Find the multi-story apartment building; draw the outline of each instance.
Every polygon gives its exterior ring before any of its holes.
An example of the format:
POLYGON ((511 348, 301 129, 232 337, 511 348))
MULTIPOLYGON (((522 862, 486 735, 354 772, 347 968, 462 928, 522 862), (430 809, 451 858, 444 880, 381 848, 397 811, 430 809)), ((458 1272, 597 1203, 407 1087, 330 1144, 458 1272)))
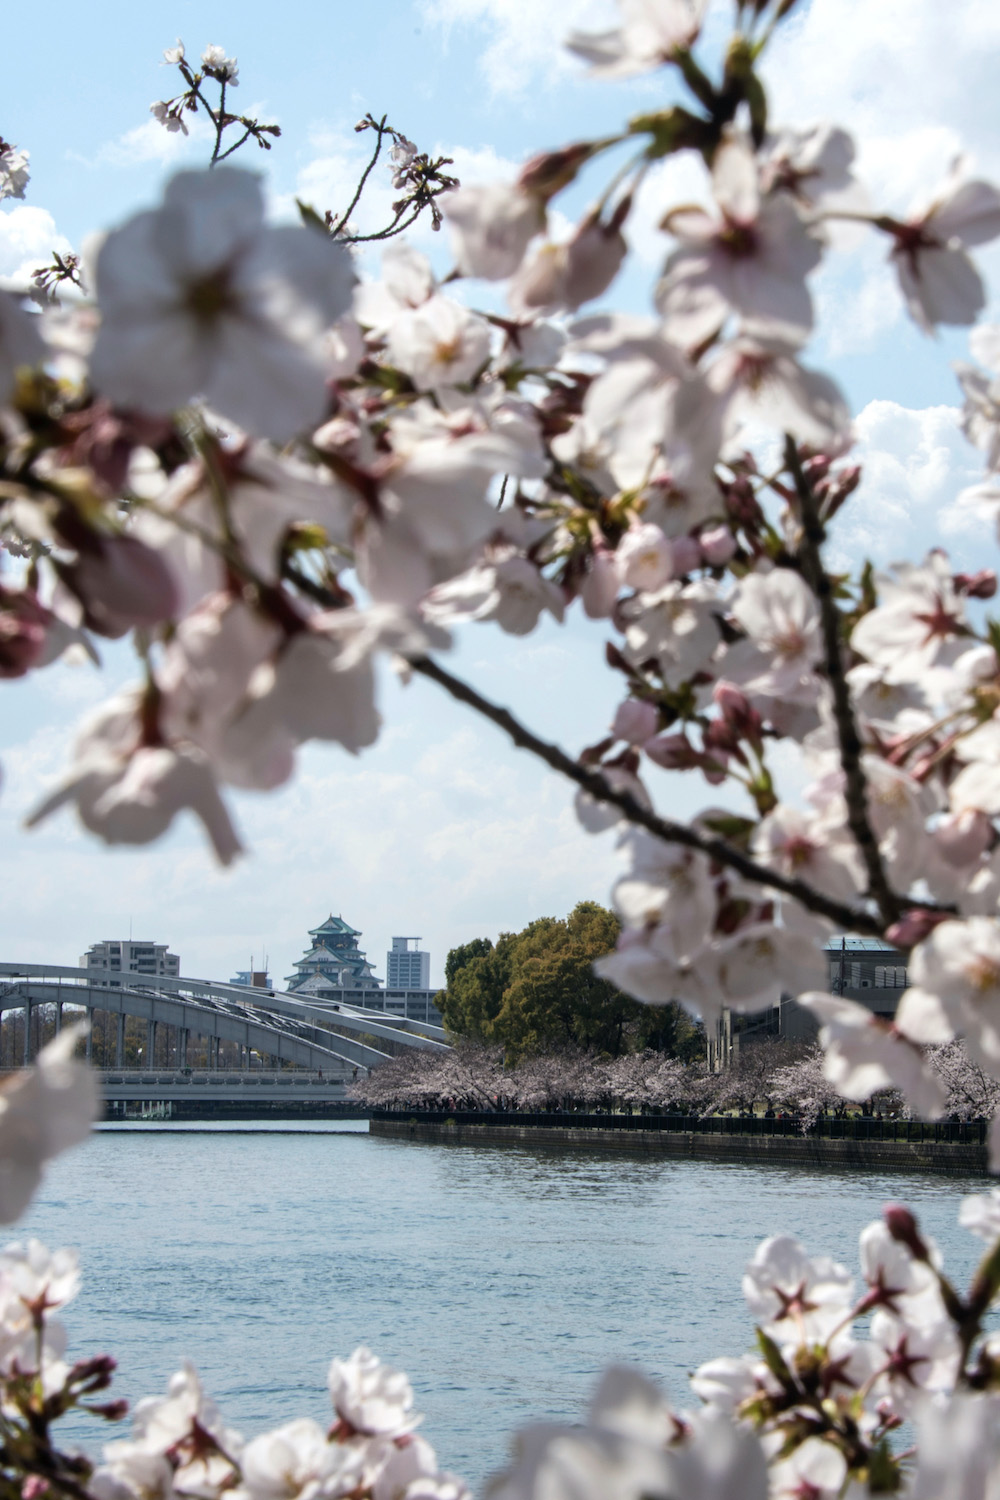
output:
POLYGON ((180 977, 180 957, 168 951, 167 945, 156 944, 150 941, 129 939, 125 940, 106 940, 93 944, 80 959, 80 967, 93 970, 109 971, 131 981, 147 976, 180 977))
POLYGON ((386 987, 392 989, 413 989, 428 990, 430 986, 430 953, 408 946, 420 942, 420 937, 395 937, 391 939, 392 946, 387 955, 387 968, 386 987))

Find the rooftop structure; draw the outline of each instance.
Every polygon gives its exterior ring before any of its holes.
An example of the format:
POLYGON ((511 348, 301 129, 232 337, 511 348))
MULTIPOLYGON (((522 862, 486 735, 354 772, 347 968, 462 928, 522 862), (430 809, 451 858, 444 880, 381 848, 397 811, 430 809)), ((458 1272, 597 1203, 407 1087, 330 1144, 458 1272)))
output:
POLYGON ((332 915, 309 933, 312 943, 303 956, 294 966, 297 973, 287 977, 285 982, 289 993, 324 994, 334 988, 358 990, 379 989, 381 983, 374 975, 365 954, 356 943, 361 933, 341 918, 332 915))
POLYGON ((129 940, 106 940, 93 944, 80 959, 80 967, 119 973, 134 980, 138 976, 159 976, 178 977, 180 973, 179 955, 170 953, 167 946, 130 938, 129 940))
POLYGON ((426 990, 430 988, 430 953, 408 946, 419 943, 420 937, 394 936, 391 940, 392 946, 387 955, 386 985, 390 988, 426 990))
POLYGON ((267 970, 258 970, 253 969, 245 971, 239 971, 229 982, 234 985, 271 990, 272 984, 267 970))

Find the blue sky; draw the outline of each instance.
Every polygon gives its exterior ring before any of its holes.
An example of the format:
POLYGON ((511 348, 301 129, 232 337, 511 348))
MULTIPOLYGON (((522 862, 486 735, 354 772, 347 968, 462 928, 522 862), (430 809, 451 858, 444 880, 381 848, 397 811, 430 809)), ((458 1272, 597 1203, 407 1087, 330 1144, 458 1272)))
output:
MULTIPOLYGON (((63 817, 30 836, 19 830, 24 810, 65 761, 72 723, 132 672, 124 650, 111 648, 105 675, 61 666, 4 688, 0 822, 8 878, 0 924, 2 957, 72 961, 93 939, 134 931, 174 945, 187 972, 224 977, 267 947, 275 975, 288 974, 310 928, 332 908, 360 928, 379 973, 393 932, 423 933, 439 979, 448 947, 607 895, 615 863, 609 839, 591 840, 576 829, 569 791, 425 684, 385 683, 386 732, 376 749, 356 762, 335 747, 308 748, 295 783, 274 796, 237 798, 237 816, 251 855, 228 874, 215 871, 196 829, 181 826, 153 850, 106 852, 63 817)), ((161 51, 181 35, 192 54, 214 41, 239 57, 241 84, 233 103, 280 123, 284 134, 271 153, 245 152, 244 163, 266 170, 275 213, 288 213, 295 192, 323 207, 342 205, 365 149, 352 124, 366 111, 383 112, 424 148, 453 152, 465 180, 502 174, 537 149, 615 128, 626 115, 666 97, 660 77, 615 85, 587 80, 555 45, 569 25, 598 24, 614 6, 593 0, 386 0, 380 8, 325 4, 106 3, 97 12, 54 0, 40 45, 38 14, 17 10, 4 20, 8 69, 0 133, 31 152, 33 177, 26 203, 0 211, 0 277, 57 243, 72 244, 155 199, 161 179, 179 164, 204 160, 204 142, 168 137, 148 116, 150 102, 176 90, 161 51)), ((1000 179, 1000 154, 991 116, 1000 41, 1000 8, 983 0, 802 0, 801 14, 769 67, 777 120, 801 123, 832 116, 858 128, 870 143, 861 162, 874 199, 897 211, 967 143, 984 173, 1000 179)), ((947 359, 964 355, 964 335, 929 341, 904 321, 881 245, 858 248, 816 286, 820 317, 813 358, 830 366, 851 398, 869 478, 836 538, 845 558, 867 548, 883 561, 944 537, 963 563, 982 565, 995 542, 989 528, 953 510, 954 495, 977 474, 977 460, 954 429, 955 387, 947 359)), ((601 736, 616 703, 615 682, 601 664, 602 629, 577 622, 516 643, 489 626, 468 628, 450 664, 573 750, 601 736)), ((662 246, 652 227, 656 209, 700 189, 690 167, 670 164, 654 182, 637 239, 637 268, 614 294, 615 303, 643 312, 662 246)), ((661 782, 665 809, 681 814, 709 801, 697 786, 661 782)), ((709 49, 723 33, 730 7, 717 4, 711 13, 709 49)), ((420 242, 446 268, 447 242, 424 233, 420 242)), ((591 177, 566 210, 575 214, 599 183, 591 177)), ((992 249, 979 262, 995 275, 998 256, 992 249)))

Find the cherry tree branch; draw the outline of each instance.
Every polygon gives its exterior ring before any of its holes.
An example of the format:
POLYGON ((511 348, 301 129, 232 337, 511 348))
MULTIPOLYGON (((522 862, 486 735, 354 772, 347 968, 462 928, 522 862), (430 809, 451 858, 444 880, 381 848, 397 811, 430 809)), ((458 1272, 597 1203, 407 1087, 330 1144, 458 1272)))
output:
POLYGON ((529 751, 551 768, 570 779, 598 801, 618 807, 630 823, 641 826, 665 842, 692 848, 757 884, 779 891, 814 913, 826 917, 842 929, 864 935, 882 937, 886 923, 872 913, 829 898, 800 879, 787 877, 762 865, 722 838, 703 835, 691 827, 663 818, 639 802, 633 794, 612 785, 601 772, 579 763, 557 746, 543 740, 526 728, 510 711, 486 699, 478 691, 427 657, 410 658, 411 669, 441 686, 451 697, 476 711, 506 733, 517 747, 529 751))
POLYGON ((877 906, 885 928, 900 918, 904 905, 889 884, 876 839, 868 815, 868 785, 861 763, 862 748, 844 670, 840 629, 841 617, 833 598, 829 577, 822 563, 821 548, 826 536, 813 489, 805 475, 793 437, 786 435, 785 462, 794 482, 802 519, 802 540, 798 554, 804 575, 819 604, 826 672, 831 691, 841 764, 844 770, 848 825, 865 864, 869 886, 868 894, 877 906))

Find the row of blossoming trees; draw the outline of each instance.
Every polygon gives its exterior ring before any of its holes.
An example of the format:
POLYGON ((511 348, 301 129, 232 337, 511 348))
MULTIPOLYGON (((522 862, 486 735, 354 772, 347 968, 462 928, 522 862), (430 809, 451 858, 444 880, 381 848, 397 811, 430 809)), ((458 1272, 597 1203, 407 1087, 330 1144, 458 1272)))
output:
MULTIPOLYGON (((574 1049, 523 1058, 515 1068, 504 1067, 503 1049, 463 1045, 447 1053, 411 1052, 382 1065, 352 1086, 352 1096, 370 1108, 401 1110, 577 1110, 677 1112, 696 1117, 733 1112, 773 1110, 794 1114, 807 1129, 821 1113, 846 1109, 845 1102, 824 1075, 824 1054, 820 1047, 761 1041, 743 1048, 731 1066, 719 1072, 650 1050, 607 1059, 574 1049)), ((929 1050, 929 1064, 945 1091, 945 1114, 959 1120, 991 1120, 1000 1102, 1000 1085, 973 1062, 962 1043, 957 1041, 929 1050)), ((905 1098, 895 1089, 879 1089, 863 1104, 885 1115, 909 1114, 905 1098)))
MULTIPOLYGON (((290 779, 300 744, 326 739, 358 753, 376 741, 375 658, 423 675, 575 785, 582 824, 616 831, 628 868, 613 893, 623 932, 600 974, 652 1006, 678 999, 712 1026, 723 1008, 753 1014, 788 990, 822 1022, 825 1078, 850 1100, 893 1086, 924 1116, 945 1110, 948 1092, 923 1049, 960 1038, 977 1067, 1000 1079, 1000 627, 986 612, 996 575, 955 571, 942 550, 876 575, 863 564, 833 577, 824 560, 828 529, 866 479, 852 459, 850 411, 835 382, 802 358, 815 321, 812 282, 845 220, 882 243, 910 315, 923 330, 972 325, 972 362, 960 368, 966 434, 986 456, 979 505, 1000 508, 1000 329, 977 322, 988 298, 972 252, 1000 236, 1000 192, 960 164, 901 215, 870 203, 854 173, 855 141, 837 124, 781 126, 771 119, 759 64, 797 0, 735 0, 733 37, 724 51, 701 45, 708 0, 620 0, 620 25, 570 42, 597 76, 660 75, 666 96, 610 135, 544 151, 507 184, 461 185, 380 118, 359 122, 390 155, 397 189, 380 277, 358 279, 350 247, 354 206, 304 206, 302 225, 267 223, 260 179, 231 164, 237 150, 273 149, 278 130, 231 107, 237 64, 215 45, 196 64, 174 47, 181 90, 153 110, 168 131, 200 112, 211 124, 211 168, 176 174, 159 202, 112 229, 87 257, 57 256, 22 292, 0 292, 0 675, 17 678, 108 637, 134 641, 138 678, 82 726, 68 771, 30 816, 34 824, 69 805, 98 840, 145 844, 190 810, 224 864, 241 854, 225 787, 273 789, 290 779), (542 618, 578 611, 607 623, 606 660, 621 679, 621 707, 581 753, 545 741, 439 660, 460 624, 491 621, 516 644, 542 618), (906 952, 911 982, 892 1026, 824 988, 823 944, 832 930, 884 937, 906 952), (448 223, 457 278, 505 285, 507 310, 478 312, 396 235, 424 210, 448 223), (639 209, 654 203, 664 254, 645 317, 608 311, 639 209), (694 772, 711 790, 690 823, 657 812, 661 769, 694 772), (549 212, 578 180, 595 198, 567 239, 549 240, 549 212), (682 155, 703 171, 697 203, 671 202, 665 162, 682 155)), ((694 1407, 676 1410, 636 1372, 608 1372, 583 1427, 528 1428, 493 1497, 860 1496, 904 1489, 915 1500, 993 1495, 1000 1480, 1000 1349, 983 1322, 1000 1285, 1000 1198, 966 1199, 962 1219, 990 1247, 967 1292, 955 1289, 910 1215, 896 1209, 861 1234, 861 1291, 843 1268, 780 1235, 762 1244, 744 1280, 758 1347, 698 1372, 694 1407), (919 1453, 897 1432, 913 1416, 919 1453)), ((74 1405, 117 1419, 106 1359, 68 1366, 55 1311, 76 1289, 73 1258, 32 1245, 8 1251, 0 1264, 0 1475, 10 1497, 357 1497, 449 1500, 462 1492, 417 1435, 408 1381, 364 1351, 332 1366, 330 1428, 305 1420, 243 1444, 187 1372, 136 1411, 132 1434, 95 1460, 58 1450, 52 1424, 74 1405)), ((45 1158, 83 1133, 94 1100, 62 1040, 0 1106, 0 1208, 11 1218, 26 1201, 45 1158)), ((0 141, 0 196, 26 192, 26 153, 0 141)))

